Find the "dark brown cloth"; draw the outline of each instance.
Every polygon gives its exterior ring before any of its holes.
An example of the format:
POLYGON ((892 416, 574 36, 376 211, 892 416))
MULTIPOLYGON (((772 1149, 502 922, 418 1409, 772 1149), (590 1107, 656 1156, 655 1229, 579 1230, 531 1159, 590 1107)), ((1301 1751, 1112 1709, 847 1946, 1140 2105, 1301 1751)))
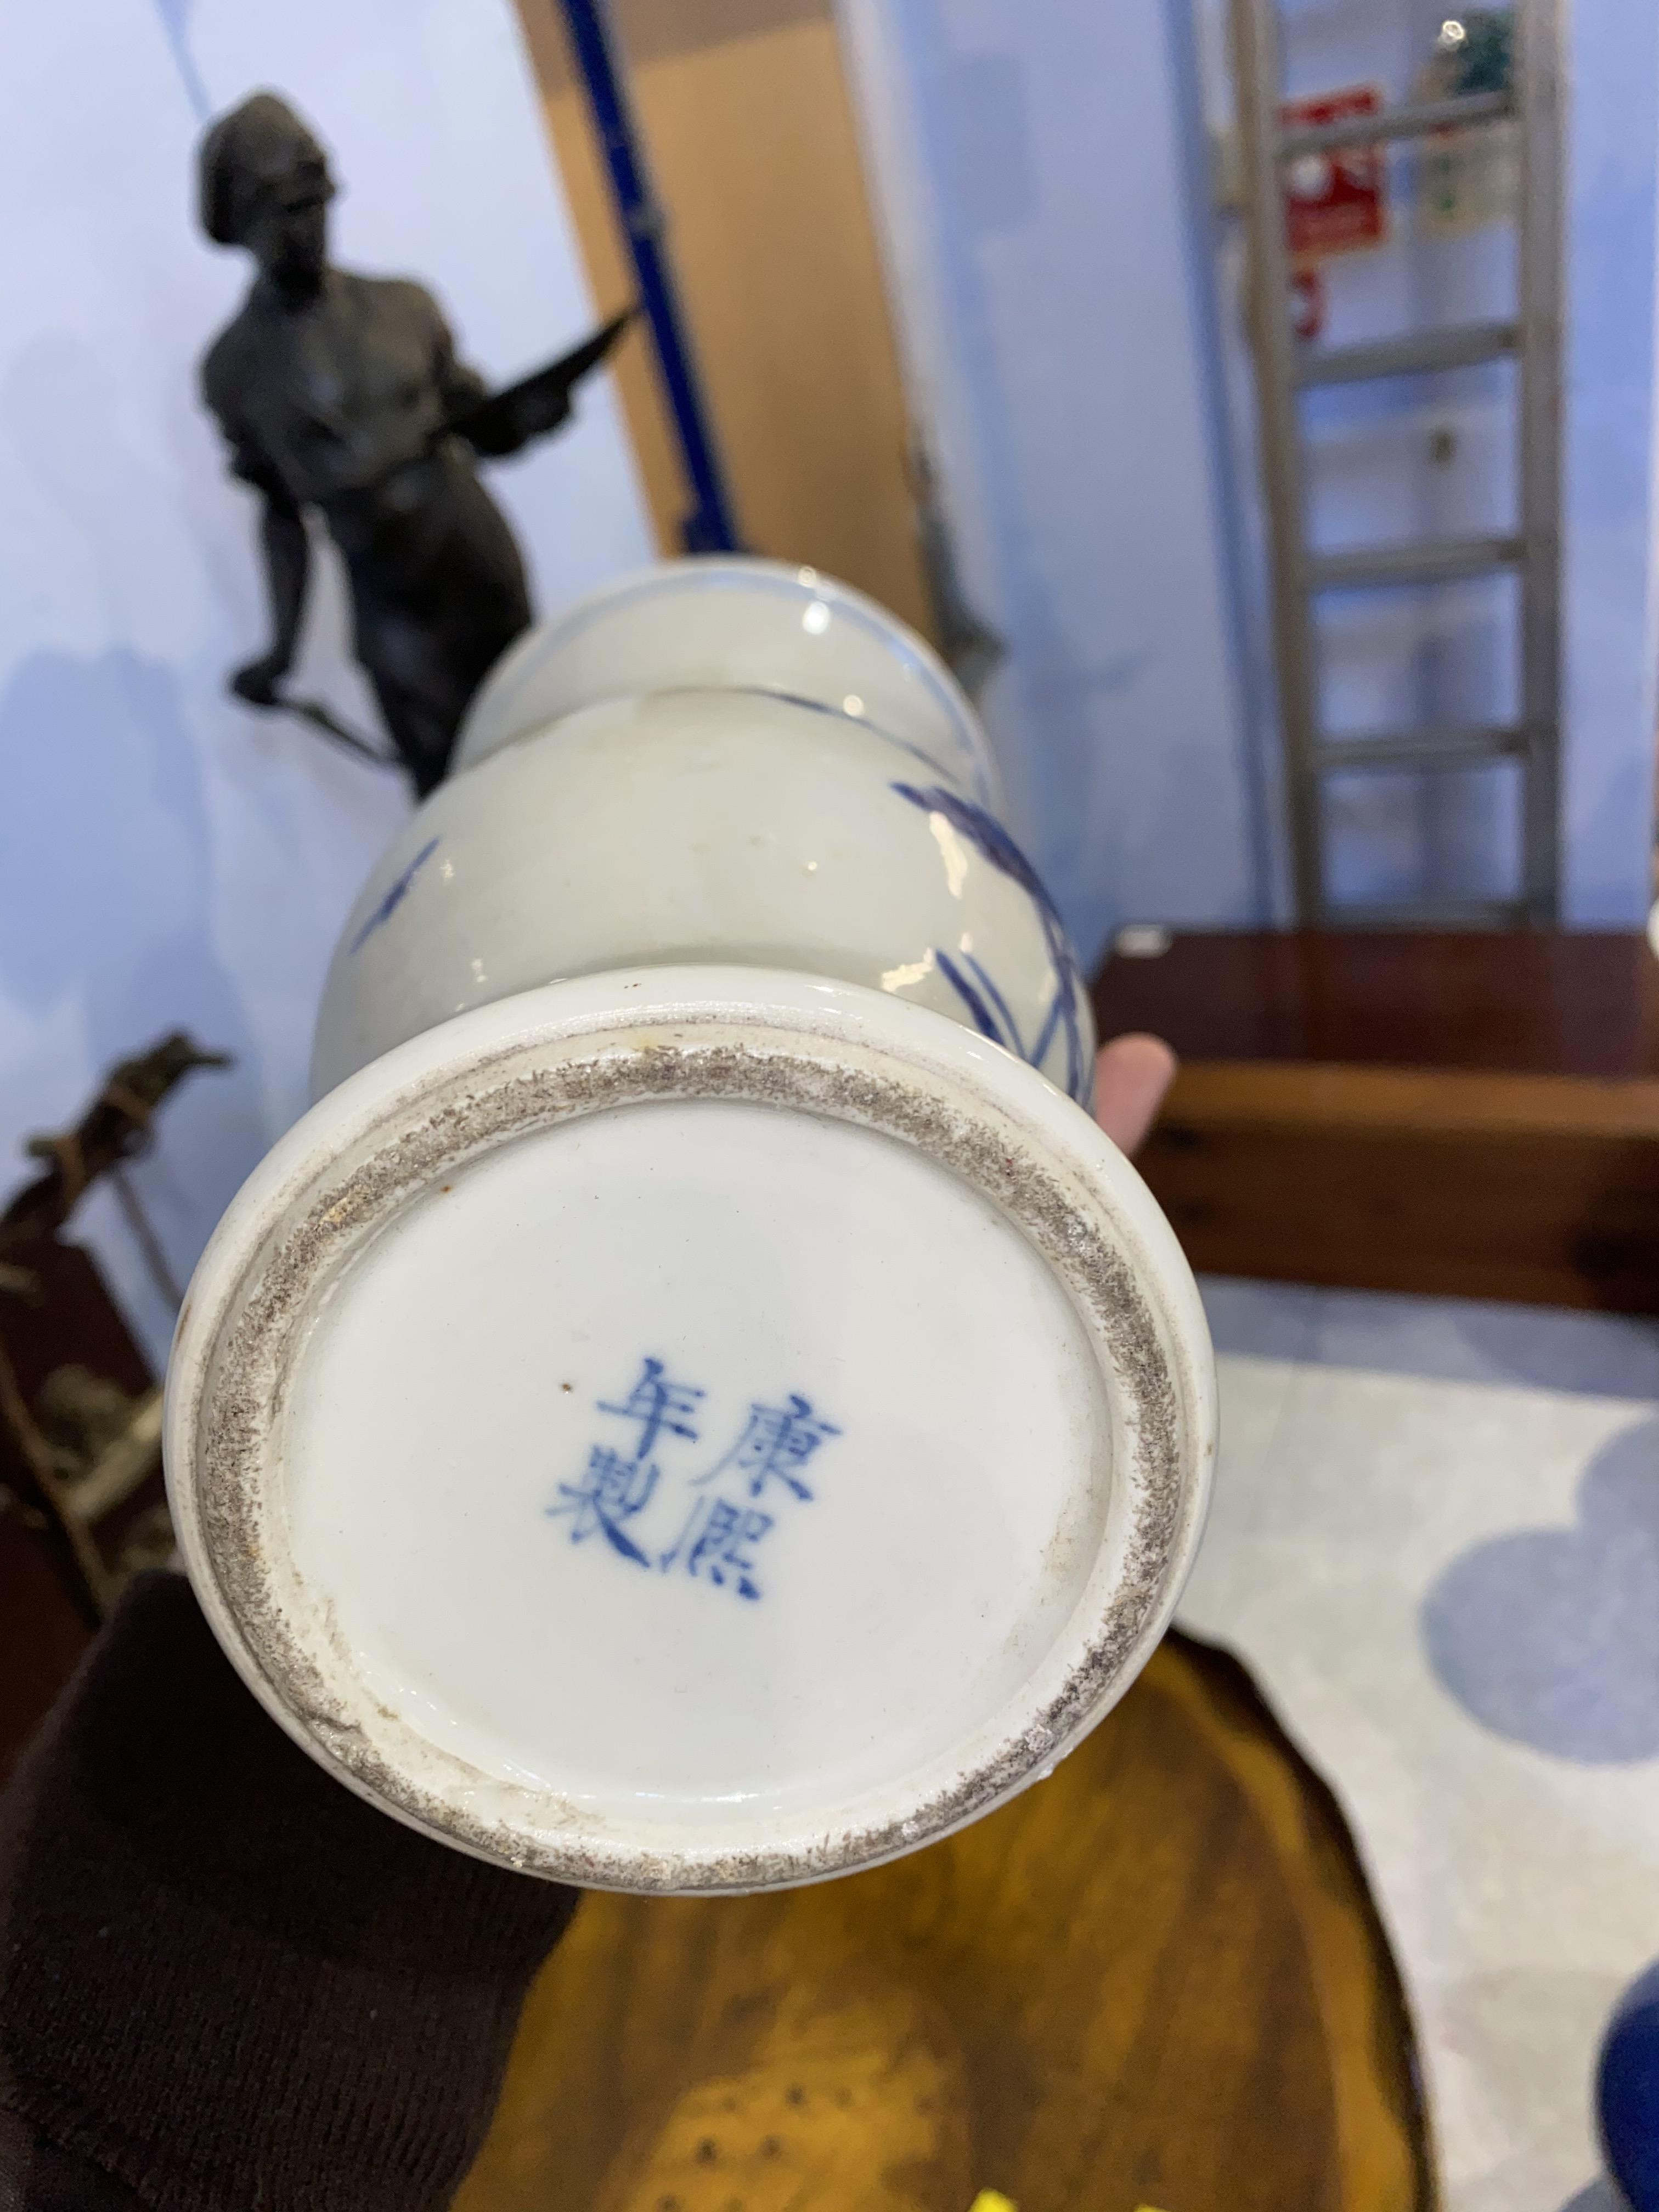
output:
POLYGON ((125 2206, 214 2212, 438 2212, 459 2185, 486 2129, 527 1984, 575 1910, 575 1893, 489 1866, 428 1841, 369 1808, 318 1767, 265 1717, 221 1655, 183 1578, 152 1574, 129 1591, 0 1802, 0 2212, 119 2212, 125 2206))

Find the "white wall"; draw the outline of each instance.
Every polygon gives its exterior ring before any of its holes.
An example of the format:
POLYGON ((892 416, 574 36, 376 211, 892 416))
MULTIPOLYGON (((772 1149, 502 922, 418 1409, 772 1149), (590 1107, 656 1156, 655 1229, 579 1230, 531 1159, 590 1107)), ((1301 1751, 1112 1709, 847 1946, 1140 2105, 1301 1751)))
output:
POLYGON ((964 568, 980 608, 1013 648, 986 702, 1016 817, 1088 958, 1115 922, 1139 917, 1200 924, 1248 922, 1264 912, 1270 866, 1261 775, 1244 711, 1238 612, 1230 567, 1206 201, 1194 70, 1180 0, 1153 5, 1064 0, 842 0, 842 15, 889 252, 893 301, 916 410, 936 441, 964 568))
MULTIPOLYGON (((234 1075, 198 1075, 165 1111, 159 1148, 137 1176, 177 1272, 187 1272, 228 1197, 272 1138, 302 1109, 311 1020, 331 940, 363 874, 408 806, 398 780, 342 757, 286 718, 258 716, 224 698, 224 673, 264 642, 250 496, 225 481, 215 435, 195 401, 195 360, 241 296, 248 264, 199 240, 191 211, 198 91, 217 111, 264 84, 285 92, 310 116, 337 158, 337 252, 349 264, 420 276, 445 299, 469 356, 496 377, 526 368, 570 343, 594 318, 506 0, 15 0, 0 88, 0 1188, 22 1175, 20 1137, 76 1115, 108 1062, 180 1024, 239 1056, 234 1075)), ((644 510, 609 390, 586 392, 575 429, 491 477, 520 531, 544 606, 652 556, 644 510)), ((345 653, 342 599, 331 566, 315 599, 301 685, 368 722, 373 710, 345 653)), ((106 1194, 93 1197, 80 1220, 157 1357, 171 1326, 106 1194)))
POLYGON ((1567 921, 1577 927, 1638 926, 1652 896, 1656 719, 1659 713, 1659 506, 1655 410, 1659 376, 1655 317, 1659 309, 1659 8, 1655 0, 1621 0, 1613 8, 1581 3, 1573 12, 1571 36, 1565 535, 1565 907, 1567 921))

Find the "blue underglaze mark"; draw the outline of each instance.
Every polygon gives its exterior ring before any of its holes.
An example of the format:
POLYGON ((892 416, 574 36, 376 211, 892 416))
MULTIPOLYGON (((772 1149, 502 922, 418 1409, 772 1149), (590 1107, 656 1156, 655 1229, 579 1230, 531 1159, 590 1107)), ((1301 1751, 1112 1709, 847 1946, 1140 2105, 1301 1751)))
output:
POLYGON ((700 1487, 728 1472, 743 1479, 751 1497, 759 1498, 774 1479, 801 1501, 811 1502, 815 1494, 802 1478, 801 1471, 826 1440, 842 1432, 816 1415, 808 1399, 792 1392, 783 1406, 750 1404, 746 1426, 727 1454, 695 1482, 700 1487))
POLYGON ((640 1425, 640 1434, 634 1455, 640 1460, 647 1459, 662 1433, 696 1441, 698 1432, 692 1422, 703 1390, 669 1381, 664 1362, 647 1356, 643 1359, 641 1375, 622 1404, 599 1401, 597 1410, 640 1425))
POLYGON ((698 1443, 702 1388, 673 1381, 664 1360, 646 1354, 635 1381, 621 1401, 597 1401, 595 1411, 632 1425, 636 1432, 629 1449, 594 1443, 580 1480, 558 1486, 558 1502, 546 1509, 547 1517, 568 1519, 573 1546, 599 1536, 613 1553, 634 1565, 665 1574, 680 1572, 752 1601, 764 1595, 755 1577, 754 1550, 776 1525, 778 1516, 760 1503, 778 1485, 780 1509, 814 1500, 803 1471, 827 1440, 842 1433, 799 1393, 788 1393, 780 1404, 750 1403, 744 1424, 729 1449, 702 1474, 686 1474, 683 1453, 666 1487, 658 1448, 698 1443), (678 1530, 665 1546, 659 1537, 670 1534, 672 1511, 678 1530), (654 1541, 644 1525, 647 1516, 658 1525, 654 1541))
POLYGON ((977 958, 933 948, 936 964, 963 1003, 978 1032, 1040 1068, 1059 1033, 1065 1045, 1064 1090, 1078 1103, 1087 1104, 1092 1073, 1086 1065, 1079 1009, 1085 982, 1061 919, 1035 869, 998 820, 973 802, 942 787, 921 787, 898 781, 890 787, 896 793, 927 813, 939 815, 986 860, 1024 890, 1037 911, 1055 979, 1055 990, 1036 1040, 1025 1041, 1003 994, 977 958))
POLYGON ((560 1485, 559 1496, 570 1503, 548 1509, 550 1516, 574 1516, 570 1540, 577 1545, 593 1534, 600 1534, 617 1554, 641 1565, 649 1565, 647 1555, 627 1533, 624 1524, 643 1511, 651 1501, 661 1474, 656 1463, 628 1458, 611 1447, 596 1443, 590 1449, 586 1468, 580 1486, 560 1485))
POLYGON ((348 957, 356 955, 371 935, 386 921, 406 896, 417 873, 437 849, 440 841, 434 836, 420 850, 391 885, 348 947, 348 957))
POLYGON ((775 1524, 774 1516, 759 1509, 747 1508, 724 1498, 705 1498, 697 1500, 677 1541, 662 1554, 658 1564, 665 1573, 682 1565, 691 1577, 705 1580, 718 1588, 730 1587, 744 1600, 759 1601, 763 1592, 753 1578, 754 1560, 749 1553, 775 1524))

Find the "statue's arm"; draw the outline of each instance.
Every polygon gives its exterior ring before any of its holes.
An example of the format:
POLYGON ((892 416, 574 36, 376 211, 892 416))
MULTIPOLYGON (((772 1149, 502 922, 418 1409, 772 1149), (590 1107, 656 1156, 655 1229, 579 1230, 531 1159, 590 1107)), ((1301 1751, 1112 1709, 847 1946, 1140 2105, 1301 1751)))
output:
POLYGON ((489 387, 482 374, 458 357, 453 337, 446 321, 434 307, 434 370, 446 417, 462 416, 477 405, 488 396, 489 387))
POLYGON ((483 457, 502 458, 517 453, 531 441, 562 426, 571 413, 568 392, 527 392, 519 389, 491 395, 483 377, 457 358, 453 335, 440 314, 434 336, 436 372, 447 419, 459 420, 459 435, 483 457))
POLYGON ((262 497, 259 537, 265 571, 271 626, 270 642, 265 653, 234 672, 230 687, 237 696, 258 706, 275 706, 280 703, 279 686, 293 664, 302 623, 309 577, 310 550, 303 514, 300 506, 276 478, 252 479, 262 497))
POLYGON ((274 707, 281 704, 280 685, 293 664, 302 623, 309 577, 310 550, 302 509, 244 418, 237 399, 241 390, 222 343, 209 355, 202 373, 202 396, 218 424, 228 447, 230 473, 258 492, 261 503, 258 532, 270 617, 270 641, 265 652, 232 673, 231 691, 254 706, 274 707))
MULTIPOLYGON (((433 369, 444 417, 447 422, 467 416, 489 397, 489 386, 480 372, 459 358, 453 334, 435 301, 429 301, 433 320, 432 335, 433 369)), ((501 450, 517 450, 513 446, 501 450)))

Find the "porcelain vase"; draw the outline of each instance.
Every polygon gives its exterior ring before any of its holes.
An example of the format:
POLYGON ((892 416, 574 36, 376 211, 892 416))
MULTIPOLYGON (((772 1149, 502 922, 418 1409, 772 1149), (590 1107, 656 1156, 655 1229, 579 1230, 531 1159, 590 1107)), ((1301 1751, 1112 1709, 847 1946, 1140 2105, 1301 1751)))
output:
POLYGON ((527 635, 494 672, 468 719, 453 777, 422 806, 368 884, 339 939, 316 1029, 313 1105, 229 1208, 191 1283, 168 1377, 167 1462, 177 1528, 209 1620, 256 1695, 306 1748, 381 1808, 459 1848, 548 1877, 634 1890, 753 1890, 846 1872, 927 1843, 1041 1777, 1124 1692, 1167 1624, 1200 1534, 1215 1443, 1210 1348, 1192 1279, 1155 1202, 1088 1113, 1094 1043, 1084 981, 1059 915, 1000 817, 994 763, 974 712, 928 648, 866 599, 811 572, 758 562, 693 561, 627 579, 527 635))

